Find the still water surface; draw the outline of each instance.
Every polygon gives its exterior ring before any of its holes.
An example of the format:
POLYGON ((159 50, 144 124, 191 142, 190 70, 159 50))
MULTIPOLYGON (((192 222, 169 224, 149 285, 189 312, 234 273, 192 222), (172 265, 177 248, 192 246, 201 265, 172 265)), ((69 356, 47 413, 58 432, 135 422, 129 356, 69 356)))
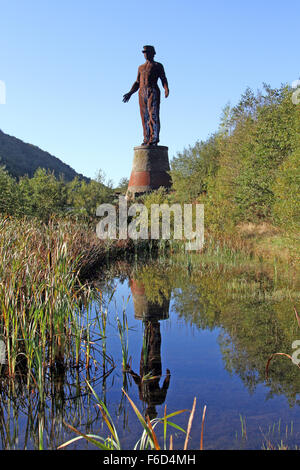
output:
MULTIPOLYGON (((183 409, 191 409, 195 396, 197 403, 188 449, 199 449, 203 406, 207 406, 204 430, 204 449, 260 449, 269 442, 275 447, 282 442, 292 448, 300 443, 300 370, 286 357, 278 356, 271 361, 268 381, 265 376, 266 363, 272 353, 281 351, 292 355, 291 343, 300 337, 300 331, 293 312, 293 305, 299 303, 297 282, 284 281, 261 269, 210 269, 202 270, 163 264, 155 262, 148 264, 135 266, 124 263, 101 274, 94 281, 94 286, 102 292, 104 308, 107 312, 106 340, 96 342, 94 357, 99 366, 91 369, 89 380, 97 394, 105 402, 117 429, 123 449, 131 449, 142 435, 142 428, 122 391, 123 386, 140 410, 151 418, 163 416, 165 405, 168 413, 183 409), (127 374, 122 373, 122 348, 116 321, 117 316, 121 322, 125 311, 129 329, 124 338, 128 341, 127 374), (103 350, 104 342, 108 359, 103 376, 103 350), (140 380, 144 377, 153 376, 152 380, 140 380)), ((109 435, 93 396, 87 392, 84 382, 86 371, 76 374, 72 372, 52 378, 45 409, 34 408, 30 398, 20 396, 9 398, 9 391, 2 391, 1 424, 2 448, 37 448, 41 433, 44 448, 54 448, 76 435, 64 426, 64 421, 83 431, 104 436, 109 435)), ((173 435, 174 448, 182 448, 185 438, 184 434, 170 427, 168 433, 173 435)), ((173 419, 176 424, 186 429, 189 416, 186 412, 173 419)), ((68 448, 87 449, 93 448, 83 441, 77 441, 68 448)), ((99 314, 99 307, 96 303, 89 321, 93 322, 99 314)), ((163 428, 157 427, 157 433, 162 443, 163 428)))

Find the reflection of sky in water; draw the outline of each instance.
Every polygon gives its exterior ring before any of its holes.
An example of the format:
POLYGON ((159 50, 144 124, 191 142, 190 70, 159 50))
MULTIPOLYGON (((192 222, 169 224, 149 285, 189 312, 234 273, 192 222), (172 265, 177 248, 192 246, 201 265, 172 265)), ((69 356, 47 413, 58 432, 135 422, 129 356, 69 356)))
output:
MULTIPOLYGON (((207 406, 204 437, 204 445, 206 449, 261 448, 265 436, 275 443, 282 439, 292 445, 300 443, 300 409, 298 405, 290 408, 286 397, 276 395, 267 400, 269 388, 262 382, 251 392, 235 372, 229 373, 225 368, 225 364, 220 348, 219 340, 224 331, 219 328, 201 330, 178 315, 175 310, 174 296, 170 299, 169 318, 160 321, 162 375, 160 385, 164 381, 166 369, 170 369, 171 377, 165 403, 155 406, 159 417, 163 417, 165 404, 169 413, 182 409, 191 409, 195 396, 197 400, 196 414, 193 423, 189 449, 199 449, 203 405, 207 406), (241 419, 246 419, 247 439, 241 439, 241 419), (290 435, 291 422, 293 422, 293 435, 286 440, 286 424, 290 435), (268 434, 269 426, 274 434, 268 434)), ((101 370, 97 370, 91 379, 95 391, 106 404, 118 431, 123 448, 131 449, 140 437, 142 432, 141 426, 122 392, 123 383, 121 346, 116 323, 116 317, 122 318, 124 307, 127 313, 129 330, 129 354, 133 371, 139 375, 144 329, 143 322, 135 317, 132 293, 127 280, 123 282, 115 280, 115 294, 108 307, 107 342, 107 353, 112 356, 116 367, 103 383, 101 370)), ((86 423, 92 415, 93 425, 89 431, 107 437, 108 432, 100 417, 95 415, 94 401, 89 404, 86 396, 81 410, 74 413, 82 413, 82 423, 86 423)), ((127 375, 128 393, 141 411, 145 410, 145 404, 140 399, 138 387, 130 375, 127 375)), ((19 446, 22 446, 26 425, 26 418, 19 409, 19 446)), ((183 447, 184 436, 171 428, 175 448, 183 447)), ((185 413, 173 419, 176 423, 186 429, 189 415, 185 413)), ((5 344, 0 340, 0 363, 5 361, 5 344)), ((84 441, 75 443, 74 448, 88 448, 84 441)), ((163 426, 156 428, 158 436, 162 440, 163 426)), ((69 432, 59 444, 75 436, 69 432)), ((109 293, 104 295, 105 299, 109 298, 109 293)), ((75 389, 71 388, 73 396, 75 389)), ((67 401, 67 406, 73 403, 67 401)))
MULTIPOLYGON (((164 408, 166 403, 169 412, 181 409, 191 409, 194 397, 197 397, 197 410, 193 425, 192 440, 189 448, 199 448, 199 442, 201 430, 201 421, 203 406, 207 406, 205 425, 205 438, 206 448, 261 448, 265 434, 274 442, 278 441, 279 435, 274 430, 281 429, 280 438, 285 439, 286 435, 286 425, 293 428, 293 436, 289 442, 295 444, 300 440, 300 409, 297 405, 293 408, 289 407, 287 400, 284 396, 275 396, 271 399, 266 400, 269 390, 265 384, 258 384, 253 393, 248 390, 238 375, 234 373, 230 374, 225 368, 218 340, 222 330, 218 328, 211 330, 201 330, 194 326, 188 324, 174 312, 173 303, 171 299, 168 319, 160 321, 162 342, 161 347, 161 357, 163 374, 169 369, 171 373, 171 379, 166 401, 163 405, 157 406, 158 416, 163 416, 164 408), (246 419, 247 440, 241 441, 241 418, 246 419), (271 435, 267 434, 270 425, 275 434, 271 435)), ((129 353, 132 357, 132 368, 138 372, 142 343, 142 322, 134 318, 134 310, 131 296, 126 308, 129 326, 134 327, 134 332, 129 333, 129 353)), ((122 307, 131 293, 126 281, 122 284, 118 284, 116 292, 116 305, 121 315, 122 307)), ((142 406, 137 391, 136 386, 133 382, 127 391, 141 410, 142 406)), ((186 428, 188 415, 179 416, 176 422, 186 428)), ((111 304, 111 311, 115 312, 115 307, 111 304)), ((118 348, 118 341, 112 341, 118 348)), ((122 382, 120 377, 118 387, 122 382)))
POLYGON ((5 344, 3 340, 0 340, 0 365, 4 365, 6 360, 6 348, 5 344))

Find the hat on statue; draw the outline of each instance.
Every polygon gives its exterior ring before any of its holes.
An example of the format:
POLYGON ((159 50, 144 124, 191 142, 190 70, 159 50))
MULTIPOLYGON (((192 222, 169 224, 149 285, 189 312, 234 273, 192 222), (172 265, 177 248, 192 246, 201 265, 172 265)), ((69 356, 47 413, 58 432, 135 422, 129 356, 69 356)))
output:
POLYGON ((149 45, 145 45, 143 48, 142 52, 144 53, 145 52, 151 52, 155 54, 156 54, 155 48, 153 46, 149 45))

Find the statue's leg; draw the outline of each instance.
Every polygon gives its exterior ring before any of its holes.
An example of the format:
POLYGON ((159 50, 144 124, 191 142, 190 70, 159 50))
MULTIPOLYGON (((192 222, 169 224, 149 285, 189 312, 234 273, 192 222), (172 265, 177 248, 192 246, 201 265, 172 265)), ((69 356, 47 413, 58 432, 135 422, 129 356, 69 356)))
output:
POLYGON ((150 137, 149 118, 148 105, 147 90, 146 88, 142 88, 139 92, 139 99, 140 113, 142 122, 143 130, 143 135, 144 139, 143 144, 147 144, 149 141, 150 137))
POLYGON ((150 137, 149 144, 156 144, 159 142, 160 124, 159 112, 160 106, 160 91, 158 87, 149 89, 148 100, 149 125, 150 129, 150 137))

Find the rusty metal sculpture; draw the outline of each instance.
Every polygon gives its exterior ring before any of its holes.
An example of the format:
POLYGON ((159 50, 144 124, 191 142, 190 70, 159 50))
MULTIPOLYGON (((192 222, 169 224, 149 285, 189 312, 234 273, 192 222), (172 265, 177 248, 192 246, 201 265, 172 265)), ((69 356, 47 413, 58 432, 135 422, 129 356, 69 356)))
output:
POLYGON ((170 291, 167 298, 165 295, 161 295, 158 301, 153 302, 148 299, 146 295, 145 285, 140 281, 134 277, 130 279, 130 285, 134 307, 134 314, 135 318, 143 321, 144 329, 143 345, 141 353, 140 366, 140 374, 134 372, 130 365, 128 364, 127 372, 131 375, 134 381, 138 387, 140 400, 146 404, 145 417, 147 414, 152 421, 157 415, 156 406, 161 405, 165 402, 170 382, 171 374, 169 369, 166 369, 166 373, 162 385, 160 383, 163 376, 162 368, 161 349, 161 340, 160 321, 166 320, 169 316, 170 298, 170 291))
POLYGON ((142 145, 144 146, 149 145, 153 146, 157 145, 159 141, 160 125, 160 119, 159 115, 160 105, 160 90, 157 84, 159 78, 165 91, 165 97, 167 98, 169 94, 168 82, 165 73, 164 68, 162 64, 154 61, 155 49, 153 46, 147 45, 142 49, 146 60, 146 62, 140 66, 139 65, 137 79, 134 83, 130 91, 123 96, 123 102, 128 102, 133 93, 139 90, 139 100, 140 112, 142 121, 144 138, 142 145))

